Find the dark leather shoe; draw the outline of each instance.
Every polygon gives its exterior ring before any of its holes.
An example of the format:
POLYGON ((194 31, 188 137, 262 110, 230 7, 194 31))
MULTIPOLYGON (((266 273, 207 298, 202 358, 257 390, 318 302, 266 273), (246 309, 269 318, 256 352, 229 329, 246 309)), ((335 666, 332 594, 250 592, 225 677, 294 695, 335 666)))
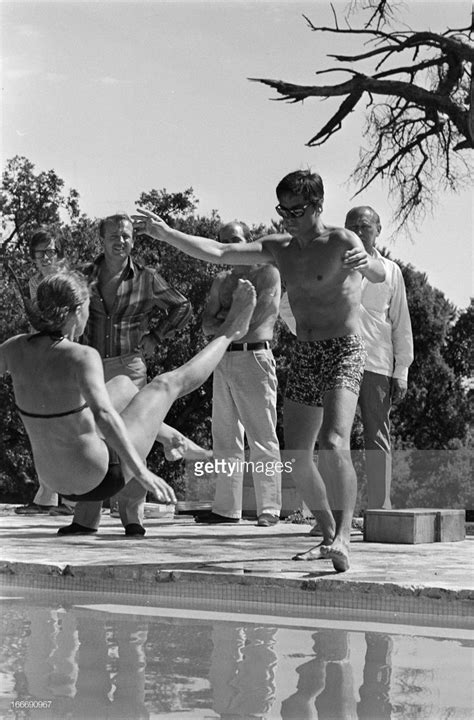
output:
POLYGON ((57 532, 58 535, 70 535, 89 534, 96 533, 98 529, 84 526, 78 523, 74 522, 72 524, 59 528, 57 532))
POLYGON ((227 523, 234 524, 241 522, 239 518, 232 518, 215 513, 211 511, 204 514, 196 515, 194 519, 196 523, 207 524, 223 524, 227 523))
POLYGON ((125 535, 131 537, 140 537, 145 535, 146 531, 144 527, 137 523, 130 523, 125 526, 125 535))

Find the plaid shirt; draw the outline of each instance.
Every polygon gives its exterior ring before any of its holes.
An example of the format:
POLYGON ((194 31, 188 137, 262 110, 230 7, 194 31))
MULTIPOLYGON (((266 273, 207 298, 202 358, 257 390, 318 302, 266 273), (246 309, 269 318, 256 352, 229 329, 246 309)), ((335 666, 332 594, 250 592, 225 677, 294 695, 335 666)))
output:
POLYGON ((91 286, 89 318, 83 341, 98 350, 102 358, 116 357, 139 351, 144 336, 149 330, 149 319, 155 307, 167 312, 163 321, 154 327, 152 332, 162 339, 174 331, 182 329, 188 322, 192 314, 192 309, 188 300, 178 291, 170 287, 158 272, 129 258, 117 291, 113 307, 108 315, 98 284, 99 272, 104 257, 102 253, 95 261, 83 270, 91 286))

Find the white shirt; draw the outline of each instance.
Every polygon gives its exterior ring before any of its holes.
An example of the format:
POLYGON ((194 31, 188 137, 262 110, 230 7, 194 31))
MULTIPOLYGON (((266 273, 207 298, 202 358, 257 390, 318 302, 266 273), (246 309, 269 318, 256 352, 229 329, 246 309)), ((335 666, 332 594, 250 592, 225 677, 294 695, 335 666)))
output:
MULTIPOLYGON (((367 352, 365 370, 407 381, 408 369, 413 360, 413 338, 404 282, 400 267, 394 262, 384 257, 374 248, 375 255, 384 263, 386 277, 383 283, 373 283, 362 277, 361 294, 360 333, 364 340, 367 352)), ((289 304, 287 293, 283 293, 279 311, 281 317, 287 325, 292 333, 296 335, 296 323, 289 304)))
POLYGON ((386 277, 383 283, 373 283, 362 277, 361 294, 360 332, 364 340, 367 352, 365 370, 407 381, 408 369, 413 361, 413 341, 411 324, 402 272, 396 263, 384 257, 374 248, 375 255, 383 262, 386 272, 386 277))

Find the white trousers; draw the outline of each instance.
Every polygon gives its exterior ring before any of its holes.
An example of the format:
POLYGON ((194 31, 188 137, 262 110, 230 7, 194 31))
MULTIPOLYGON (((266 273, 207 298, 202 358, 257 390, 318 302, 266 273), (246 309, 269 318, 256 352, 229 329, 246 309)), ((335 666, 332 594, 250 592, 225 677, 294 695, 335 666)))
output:
POLYGON ((244 433, 249 445, 249 462, 252 472, 255 490, 257 515, 268 513, 279 516, 281 508, 281 493, 280 450, 276 430, 277 379, 274 359, 271 350, 227 351, 213 374, 213 398, 212 427, 214 460, 225 460, 226 464, 236 462, 238 467, 231 475, 227 472, 217 472, 215 497, 212 508, 215 513, 233 518, 240 518, 242 513, 243 464, 245 460, 244 445, 244 433))

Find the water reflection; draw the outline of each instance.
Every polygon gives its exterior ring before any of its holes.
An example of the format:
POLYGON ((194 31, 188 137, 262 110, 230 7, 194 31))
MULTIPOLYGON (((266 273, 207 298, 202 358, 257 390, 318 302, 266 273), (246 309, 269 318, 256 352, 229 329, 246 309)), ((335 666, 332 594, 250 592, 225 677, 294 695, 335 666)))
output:
POLYGON ((99 612, 73 606, 43 607, 12 600, 3 610, 0 646, 0 714, 6 718, 36 717, 36 711, 12 710, 12 700, 52 700, 51 707, 39 717, 67 720, 144 720, 162 714, 193 718, 312 720, 386 720, 398 718, 471 717, 470 679, 472 647, 466 642, 359 631, 278 627, 257 623, 228 622, 197 619, 184 620, 154 616, 148 617, 99 612))
POLYGON ((312 634, 314 657, 297 668, 298 680, 295 693, 282 702, 281 717, 285 720, 307 720, 333 718, 343 718, 349 720, 356 717, 356 713, 352 665, 349 658, 349 633, 344 631, 330 630, 322 630, 312 634))
POLYGON ((264 717, 270 712, 275 698, 275 679, 274 672, 277 660, 274 648, 276 628, 265 626, 237 626, 224 623, 215 623, 212 630, 212 642, 213 646, 209 676, 213 697, 213 708, 220 718, 231 718, 264 717))

